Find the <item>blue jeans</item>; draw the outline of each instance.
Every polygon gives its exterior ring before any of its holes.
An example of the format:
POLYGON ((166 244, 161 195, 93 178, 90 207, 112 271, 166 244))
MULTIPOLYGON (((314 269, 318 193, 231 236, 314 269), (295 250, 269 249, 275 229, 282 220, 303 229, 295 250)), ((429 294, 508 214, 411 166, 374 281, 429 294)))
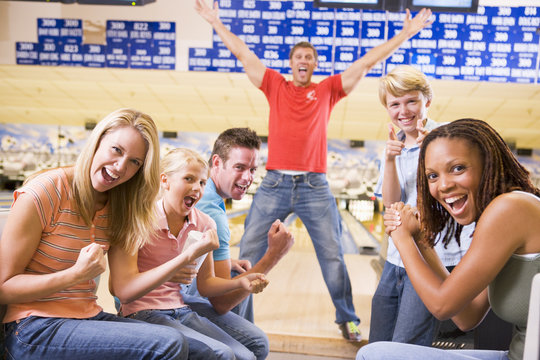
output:
POLYGON ((186 337, 189 345, 189 359, 198 359, 202 360, 211 359, 245 359, 254 360, 255 356, 245 347, 207 319, 199 316, 196 312, 192 311, 188 305, 180 308, 167 310, 143 310, 131 315, 129 317, 155 324, 168 326, 177 330, 186 337))
POLYGON ((284 221, 287 216, 294 212, 303 222, 312 240, 322 273, 325 282, 336 310, 336 323, 342 323, 352 321, 359 323, 359 319, 355 313, 352 297, 351 285, 344 259, 341 241, 341 229, 340 218, 335 199, 331 193, 324 173, 308 173, 304 175, 286 175, 276 171, 268 171, 261 185, 255 195, 245 222, 245 230, 240 243, 240 259, 247 259, 254 265, 261 259, 267 249, 267 235, 271 225, 276 219, 284 221))
MULTIPOLYGON (((253 296, 249 295, 243 300, 230 311, 235 314, 252 323, 254 323, 253 296)), ((182 285, 182 295, 188 295, 192 297, 202 298, 203 300, 207 299, 200 294, 197 289, 197 282, 195 277, 190 285, 182 285)), ((240 274, 235 271, 231 271, 231 278, 235 277, 240 274)), ((206 301, 211 308, 213 306, 207 301, 206 301)), ((202 315, 206 317, 206 315, 202 315)))
POLYGON ((377 288, 372 300, 371 321, 370 325, 369 342, 390 341, 428 346, 431 346, 440 324, 438 320, 429 312, 416 292, 404 268, 386 262, 377 288))
POLYGON ((415 360, 419 359, 442 360, 508 360, 507 351, 485 350, 446 350, 423 346, 392 342, 378 342, 376 343, 371 343, 361 348, 356 355, 356 360, 370 360, 379 359, 390 360, 394 359, 399 360, 415 360))
POLYGON ((252 353, 259 360, 267 359, 269 351, 269 340, 265 333, 259 328, 251 322, 240 316, 230 311, 220 316, 214 309, 208 300, 199 296, 192 296, 183 293, 182 295, 185 303, 194 311, 199 315, 204 317, 209 320, 230 336, 240 343, 252 353))
POLYGON ((32 316, 6 324, 6 347, 8 359, 71 359, 83 360, 152 359, 188 359, 188 346, 185 337, 176 331, 167 327, 154 325, 102 312, 92 318, 84 319, 48 318, 32 316))

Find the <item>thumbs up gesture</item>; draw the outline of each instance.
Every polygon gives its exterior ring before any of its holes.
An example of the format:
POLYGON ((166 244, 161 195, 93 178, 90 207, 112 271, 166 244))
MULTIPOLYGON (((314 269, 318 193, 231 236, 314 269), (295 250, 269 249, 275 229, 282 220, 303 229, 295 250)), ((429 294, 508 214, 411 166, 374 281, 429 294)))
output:
POLYGON ((424 121, 419 119, 417 122, 417 126, 416 128, 418 132, 418 137, 416 138, 416 142, 418 145, 419 146, 421 145, 425 137, 429 132, 429 131, 424 128, 424 121))
POLYGON ((390 122, 388 125, 388 139, 386 143, 386 160, 390 161, 394 160, 396 156, 400 155, 402 150, 404 147, 404 143, 398 139, 393 125, 390 122))

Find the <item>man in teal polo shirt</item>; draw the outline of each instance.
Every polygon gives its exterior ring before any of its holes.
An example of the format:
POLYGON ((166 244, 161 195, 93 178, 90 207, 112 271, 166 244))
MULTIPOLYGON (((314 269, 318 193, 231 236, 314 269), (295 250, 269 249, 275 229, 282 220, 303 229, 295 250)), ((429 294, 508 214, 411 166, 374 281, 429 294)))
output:
MULTIPOLYGON (((204 195, 195 206, 213 218, 216 223, 220 246, 213 254, 216 276, 231 279, 231 270, 240 276, 254 272, 267 274, 292 247, 294 240, 291 234, 280 220, 274 221, 268 232, 268 248, 264 256, 253 266, 246 260, 233 260, 230 256, 230 232, 224 199, 239 200, 243 198, 252 182, 259 160, 260 139, 254 131, 247 128, 232 128, 221 133, 215 142, 210 160, 210 178, 206 186, 204 195)), ((252 298, 247 290, 235 290, 221 296, 208 299, 202 298, 197 292, 194 282, 185 292, 184 301, 196 312, 213 322, 253 352, 258 359, 264 359, 268 353, 268 339, 262 330, 253 324, 253 311, 252 298)))

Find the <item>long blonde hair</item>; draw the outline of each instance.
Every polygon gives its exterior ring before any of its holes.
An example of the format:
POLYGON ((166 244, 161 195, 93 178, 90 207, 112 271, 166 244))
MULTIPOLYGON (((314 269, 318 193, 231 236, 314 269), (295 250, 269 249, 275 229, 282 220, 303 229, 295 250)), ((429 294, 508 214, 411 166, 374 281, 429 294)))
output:
POLYGON ((77 209, 86 223, 90 226, 94 212, 94 192, 90 176, 90 171, 95 153, 104 135, 111 131, 120 127, 132 127, 140 133, 147 145, 147 152, 142 166, 133 177, 124 183, 108 190, 109 218, 109 239, 111 246, 119 246, 129 252, 134 252, 144 245, 154 230, 155 223, 154 204, 159 188, 159 141, 156 125, 150 116, 133 109, 120 109, 113 112, 100 121, 94 129, 76 161, 72 186, 73 194, 77 209))

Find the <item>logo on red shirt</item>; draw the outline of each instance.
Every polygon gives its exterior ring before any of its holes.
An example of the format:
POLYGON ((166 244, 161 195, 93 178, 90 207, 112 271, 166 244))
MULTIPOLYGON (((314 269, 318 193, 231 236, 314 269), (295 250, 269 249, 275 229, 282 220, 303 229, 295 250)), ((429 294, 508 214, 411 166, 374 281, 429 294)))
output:
POLYGON ((306 96, 308 101, 316 101, 317 99, 316 95, 315 94, 315 90, 312 90, 306 94, 308 95, 306 96))

